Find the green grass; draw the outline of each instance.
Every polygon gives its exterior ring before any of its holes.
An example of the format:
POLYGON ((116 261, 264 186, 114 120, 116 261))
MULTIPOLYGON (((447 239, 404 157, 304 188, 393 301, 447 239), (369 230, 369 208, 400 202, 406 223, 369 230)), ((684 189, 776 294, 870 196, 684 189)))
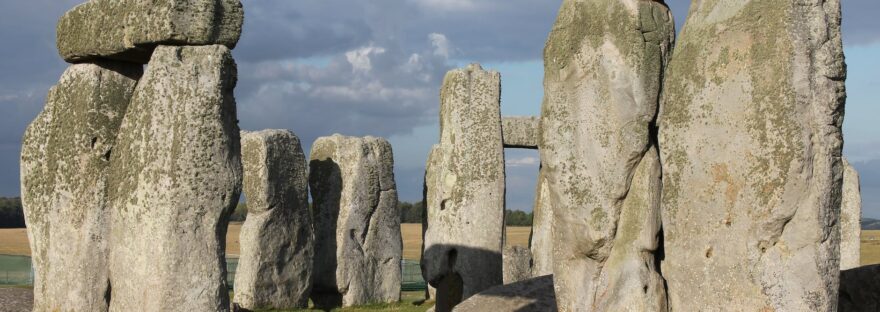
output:
MULTIPOLYGON (((350 312, 383 311, 410 312, 424 312, 433 306, 433 302, 424 302, 424 291, 419 291, 417 292, 403 292, 401 295, 401 302, 392 304, 376 304, 353 307, 345 308, 338 308, 329 310, 335 312, 350 312)), ((284 310, 257 310, 260 312, 297 312, 304 311, 323 311, 319 309, 312 308, 308 309, 284 310)))

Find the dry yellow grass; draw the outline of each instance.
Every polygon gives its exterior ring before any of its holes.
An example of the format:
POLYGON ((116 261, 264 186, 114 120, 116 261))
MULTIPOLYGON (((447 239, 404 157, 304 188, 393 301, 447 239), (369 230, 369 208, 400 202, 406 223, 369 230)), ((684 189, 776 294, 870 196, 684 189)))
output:
POLYGON ((7 255, 15 255, 30 256, 30 250, 26 229, 21 229, 0 229, 0 254, 7 255))
POLYGON ((861 244, 861 254, 860 252, 861 257, 860 261, 862 265, 876 264, 880 263, 880 231, 876 230, 871 231, 862 231, 861 244))
MULTIPOLYGON (((19 255, 30 256, 27 234, 25 229, 0 229, 0 254, 9 255, 19 255)), ((404 248, 403 253, 404 258, 415 260, 420 258, 421 240, 421 224, 403 224, 401 228, 404 248)), ((880 264, 880 231, 862 231, 861 260, 861 265, 880 264)), ((235 221, 229 225, 227 236, 227 253, 231 255, 238 255, 240 246, 239 239, 241 223, 235 221)), ((512 245, 527 246, 530 229, 529 227, 508 227, 507 231, 508 243, 512 245)))

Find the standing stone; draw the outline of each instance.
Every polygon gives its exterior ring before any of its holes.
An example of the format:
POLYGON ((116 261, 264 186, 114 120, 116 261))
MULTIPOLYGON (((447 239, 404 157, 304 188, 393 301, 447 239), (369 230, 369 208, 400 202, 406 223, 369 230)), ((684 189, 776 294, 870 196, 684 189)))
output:
POLYGON ((305 158, 299 139, 288 130, 265 130, 258 132, 243 132, 241 137, 242 163, 244 171, 243 189, 248 205, 248 215, 242 227, 240 236, 241 252, 235 277, 235 303, 246 310, 306 308, 308 304, 308 297, 311 290, 312 262, 314 251, 314 236, 312 232, 312 221, 308 200, 308 177, 305 158))
POLYGON ((319 138, 311 148, 309 181, 314 209, 316 244, 314 263, 314 285, 312 299, 317 307, 349 306, 380 302, 398 302, 400 297, 402 244, 398 198, 393 172, 393 157, 391 145, 384 139, 371 137, 359 138, 335 135, 319 138))
POLYGON ((662 2, 631 0, 564 0, 545 49, 545 99, 542 108, 542 142, 540 149, 544 172, 548 185, 550 206, 566 208, 553 210, 552 232, 555 288, 560 311, 661 311, 665 309, 664 287, 654 262, 659 230, 659 166, 656 150, 651 150, 651 135, 659 98, 662 73, 671 50, 674 33, 673 20, 667 7, 662 2))
POLYGON ((503 250, 503 284, 509 284, 532 278, 531 266, 532 258, 529 248, 521 246, 505 246, 503 250))
POLYGON ((535 201, 533 209, 533 221, 530 235, 529 244, 532 260, 531 268, 533 277, 535 277, 553 274, 553 242, 551 229, 553 214, 547 180, 544 175, 543 167, 539 172, 535 201))
POLYGON ((843 169, 841 158, 845 68, 840 33, 840 0, 816 1, 721 1, 693 0, 688 18, 665 77, 659 133, 663 171, 662 208, 665 256, 661 268, 668 285, 669 306, 672 311, 718 310, 755 311, 832 311, 836 307, 839 269, 839 238, 838 217, 843 169))
POLYGON ((840 272, 839 304, 837 312, 857 312, 880 311, 880 265, 876 264, 846 270, 840 272))
POLYGON ((540 117, 535 117, 517 116, 515 117, 504 117, 502 120, 503 142, 505 148, 537 149, 540 136, 540 117))
POLYGON ((92 64, 79 64, 70 66, 49 94, 45 108, 28 128, 24 136, 21 158, 21 177, 22 197, 34 267, 34 311, 107 311, 110 289, 107 265, 108 253, 109 207, 107 195, 109 169, 111 153, 114 149, 119 128, 142 70, 141 66, 119 62, 105 61, 92 64))
POLYGON ((860 266, 861 230, 861 203, 859 174, 851 164, 844 159, 843 183, 842 200, 840 215, 840 271, 856 268, 860 266))
POLYGON ((424 236, 425 247, 422 262, 422 272, 425 280, 437 289, 437 312, 446 312, 463 300, 481 291, 503 283, 502 252, 504 236, 504 209, 505 173, 500 110, 500 73, 483 70, 479 65, 473 64, 464 69, 453 70, 446 74, 441 92, 440 144, 434 146, 428 159, 425 179, 426 187, 427 225, 424 236))
POLYGON ((149 61, 154 48, 159 45, 206 45, 219 44, 234 48, 240 36, 244 15, 240 0, 90 0, 70 10, 62 16, 57 26, 57 47, 62 58, 69 62, 78 62, 102 58, 108 58, 141 63, 149 61))
POLYGON ((239 200, 242 175, 239 134, 233 90, 236 83, 236 67, 228 48, 220 45, 195 47, 158 46, 143 78, 139 83, 120 130, 116 149, 113 154, 110 177, 113 223, 111 234, 110 270, 112 287, 111 311, 225 311, 229 309, 225 259, 225 238, 229 215, 239 200))

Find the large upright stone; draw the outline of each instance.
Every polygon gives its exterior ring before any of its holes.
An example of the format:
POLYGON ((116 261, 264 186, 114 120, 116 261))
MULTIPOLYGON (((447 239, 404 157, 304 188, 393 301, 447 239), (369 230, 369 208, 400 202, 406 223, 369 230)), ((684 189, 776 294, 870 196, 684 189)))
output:
POLYGON ((100 58, 108 58, 143 63, 149 61, 153 49, 158 45, 206 45, 219 44, 234 48, 240 36, 243 20, 243 11, 240 0, 90 0, 72 9, 62 16, 57 26, 57 47, 62 58, 69 62, 78 62, 100 58))
POLYGON ((665 258, 662 263, 662 273, 668 284, 669 305, 672 311, 718 310, 745 311, 833 311, 837 302, 839 242, 838 216, 843 168, 841 158, 845 68, 840 33, 840 0, 816 1, 775 1, 753 0, 730 1, 700 0, 693 3, 666 74, 659 124, 659 144, 663 161, 663 189, 662 202, 665 258))
POLYGON ((531 268, 533 277, 535 277, 553 274, 553 250, 552 227, 553 209, 550 203, 550 199, 549 186, 544 175, 544 168, 539 170, 538 182, 536 186, 535 201, 533 209, 533 221, 529 241, 529 247, 531 252, 532 262, 531 268))
POLYGON ((225 237, 229 215, 239 199, 242 175, 239 134, 233 90, 236 83, 236 67, 228 47, 216 45, 197 47, 158 46, 143 78, 139 83, 120 130, 112 160, 110 178, 113 219, 110 264, 112 291, 111 311, 224 311, 229 309, 225 261, 225 237))
POLYGON ((659 230, 659 161, 651 141, 652 126, 658 106, 662 73, 671 50, 674 34, 673 20, 667 7, 662 2, 633 0, 564 0, 544 51, 545 65, 545 97, 542 109, 542 139, 540 149, 545 178, 548 184, 550 206, 554 207, 552 227, 556 295, 560 311, 660 311, 665 309, 664 287, 654 262, 659 230))
POLYGON ((241 308, 253 310, 305 308, 308 304, 308 297, 311 290, 312 262, 314 251, 314 240, 312 219, 308 201, 308 176, 305 157, 299 139, 288 130, 265 130, 258 132, 242 132, 241 142, 243 173, 243 191, 248 203, 248 214, 240 233, 241 252, 235 276, 235 303, 241 308))
POLYGON ((532 278, 531 266, 532 258, 531 253, 529 248, 521 246, 505 246, 502 253, 503 263, 503 284, 509 284, 532 278))
POLYGON ((359 138, 336 135, 320 138, 311 146, 309 183, 313 202, 316 242, 312 299, 318 307, 339 306, 348 306, 379 302, 397 302, 400 298, 402 244, 398 198, 393 172, 393 157, 391 145, 384 139, 371 137, 359 138))
POLYGON ((34 267, 34 311, 107 311, 110 289, 107 265, 108 257, 109 206, 107 197, 108 179, 111 153, 114 149, 119 128, 142 70, 141 66, 109 61, 92 64, 71 65, 65 72, 56 86, 51 89, 44 109, 28 128, 24 136, 21 158, 21 177, 22 197, 34 267))
POLYGON ((425 179, 426 189, 427 225, 424 236, 423 273, 425 280, 437 289, 437 312, 446 312, 463 300, 481 291, 502 283, 502 254, 504 227, 504 209, 505 175, 500 109, 500 73, 487 71, 475 64, 463 69, 453 70, 446 74, 441 92, 440 123, 441 127, 440 144, 434 146, 428 159, 425 179))
POLYGON ((856 268, 860 266, 861 230, 861 201, 859 175, 855 169, 849 162, 844 159, 843 163, 844 167, 840 219, 840 271, 856 268))

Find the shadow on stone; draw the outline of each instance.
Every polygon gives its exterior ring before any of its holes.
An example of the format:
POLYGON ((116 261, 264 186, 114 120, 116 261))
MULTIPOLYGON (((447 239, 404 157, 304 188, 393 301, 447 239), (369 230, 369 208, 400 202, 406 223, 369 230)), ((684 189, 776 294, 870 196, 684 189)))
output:
POLYGON ((840 281, 838 311, 843 312, 868 311, 880 311, 880 264, 876 265, 864 266, 858 268, 842 271, 840 275, 840 281))
POLYGON ((557 311, 556 300, 553 285, 553 275, 546 275, 514 283, 495 287, 479 293, 466 300, 455 307, 454 311, 471 312, 469 311, 526 312, 549 311, 557 311))

